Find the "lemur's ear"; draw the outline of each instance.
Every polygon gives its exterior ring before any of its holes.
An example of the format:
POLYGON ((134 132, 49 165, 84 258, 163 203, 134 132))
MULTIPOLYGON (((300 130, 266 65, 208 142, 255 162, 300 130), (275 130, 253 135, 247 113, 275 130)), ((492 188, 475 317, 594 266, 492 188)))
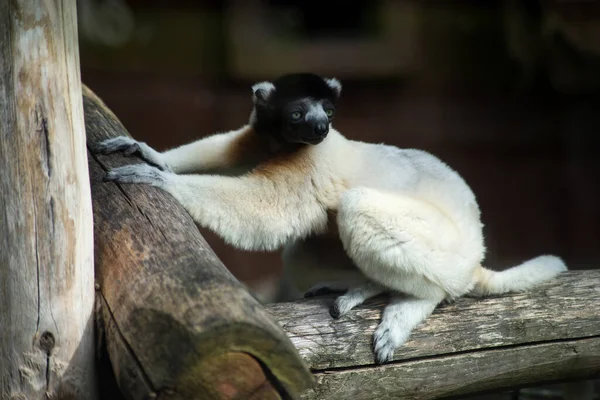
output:
POLYGON ((336 95, 336 97, 339 97, 341 93, 342 87, 341 83, 338 79, 334 78, 326 78, 325 81, 328 86, 333 90, 336 95))
POLYGON ((264 82, 260 82, 253 85, 252 88, 253 96, 253 100, 254 104, 262 103, 267 101, 272 93, 275 91, 275 86, 271 82, 265 81, 264 82))

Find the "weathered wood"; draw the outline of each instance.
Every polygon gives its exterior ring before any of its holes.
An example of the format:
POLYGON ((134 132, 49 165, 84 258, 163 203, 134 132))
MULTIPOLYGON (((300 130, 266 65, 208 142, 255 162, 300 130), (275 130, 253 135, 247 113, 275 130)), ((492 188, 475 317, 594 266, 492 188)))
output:
POLYGON ((291 303, 271 304, 266 307, 283 327, 316 376, 317 386, 305 394, 306 399, 362 399, 385 398, 427 399, 461 395, 555 380, 600 377, 600 270, 570 271, 530 292, 483 299, 461 298, 455 304, 438 307, 434 314, 417 328, 406 343, 396 351, 393 363, 382 366, 373 365, 372 335, 380 318, 384 298, 375 299, 336 321, 328 313, 331 298, 322 298, 291 303))
MULTIPOLYGON (((313 377, 285 334, 264 309, 231 274, 212 251, 185 210, 168 193, 147 185, 123 185, 101 182, 106 169, 140 160, 124 158, 120 155, 103 156, 89 153, 89 165, 94 214, 95 258, 107 347, 119 386, 127 399, 143 399, 153 395, 166 399, 209 399, 252 398, 276 399, 287 396, 294 398, 313 383, 313 377)), ((120 122, 92 92, 84 88, 85 121, 89 148, 104 138, 128 134, 120 122)))
POLYGON ((0 0, 0 399, 96 399, 94 360, 93 316, 94 296, 92 214, 84 131, 77 37, 76 6, 72 0, 0 0))

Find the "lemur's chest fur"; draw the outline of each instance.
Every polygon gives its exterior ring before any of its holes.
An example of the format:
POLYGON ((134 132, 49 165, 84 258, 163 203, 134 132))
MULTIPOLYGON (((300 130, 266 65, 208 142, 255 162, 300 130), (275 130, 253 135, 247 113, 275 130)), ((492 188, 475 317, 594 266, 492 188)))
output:
POLYGON ((317 202, 324 210, 336 210, 341 196, 350 186, 349 180, 346 176, 344 168, 340 168, 340 162, 332 158, 337 156, 331 150, 336 141, 342 139, 336 134, 315 146, 303 146, 291 151, 276 152, 255 167, 251 174, 269 181, 284 196, 295 199, 300 202, 317 202), (323 156, 328 152, 329 156, 323 156))

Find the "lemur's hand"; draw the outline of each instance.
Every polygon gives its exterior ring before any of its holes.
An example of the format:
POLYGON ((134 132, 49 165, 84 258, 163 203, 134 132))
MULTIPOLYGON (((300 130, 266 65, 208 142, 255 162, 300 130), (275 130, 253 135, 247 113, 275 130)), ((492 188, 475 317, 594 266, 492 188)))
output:
POLYGON ((170 169, 164 160, 162 154, 153 149, 145 143, 136 141, 135 139, 125 136, 118 137, 112 138, 103 141, 96 145, 92 150, 93 152, 103 154, 111 154, 117 152, 123 152, 123 155, 127 157, 134 155, 139 157, 146 162, 155 166, 164 171, 170 171, 170 169))
POLYGON ((120 183, 148 184, 159 187, 163 187, 169 177, 174 175, 171 173, 162 171, 155 167, 145 164, 134 164, 136 165, 131 165, 115 168, 107 172, 103 179, 105 181, 112 181, 120 183))

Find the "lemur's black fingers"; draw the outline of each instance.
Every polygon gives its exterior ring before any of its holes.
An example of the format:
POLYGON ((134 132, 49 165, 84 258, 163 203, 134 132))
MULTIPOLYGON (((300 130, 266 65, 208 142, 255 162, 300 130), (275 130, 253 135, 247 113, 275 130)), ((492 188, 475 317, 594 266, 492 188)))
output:
POLYGON ((141 152, 141 150, 139 144, 135 143, 124 150, 123 155, 126 157, 128 157, 136 153, 141 152))
POLYGON ((143 151, 140 151, 139 155, 146 163, 164 172, 173 172, 172 170, 167 164, 160 162, 155 161, 154 159, 145 157, 143 151))
POLYGON ((158 179, 147 176, 132 174, 116 173, 112 172, 108 172, 103 178, 104 182, 129 183, 152 183, 158 179))
POLYGON ((106 155, 111 154, 116 152, 125 151, 131 148, 133 146, 138 144, 134 139, 127 137, 117 137, 113 138, 107 139, 95 145, 91 146, 93 152, 106 155))
POLYGON ((156 186, 161 186, 165 181, 165 173, 164 173, 158 169, 147 164, 135 164, 121 167, 110 170, 103 178, 104 182, 111 181, 122 183, 149 184, 156 186))
POLYGON ((111 181, 120 182, 125 182, 128 178, 136 176, 134 174, 130 173, 124 173, 119 171, 115 171, 113 170, 106 173, 103 178, 103 181, 107 182, 111 181))

